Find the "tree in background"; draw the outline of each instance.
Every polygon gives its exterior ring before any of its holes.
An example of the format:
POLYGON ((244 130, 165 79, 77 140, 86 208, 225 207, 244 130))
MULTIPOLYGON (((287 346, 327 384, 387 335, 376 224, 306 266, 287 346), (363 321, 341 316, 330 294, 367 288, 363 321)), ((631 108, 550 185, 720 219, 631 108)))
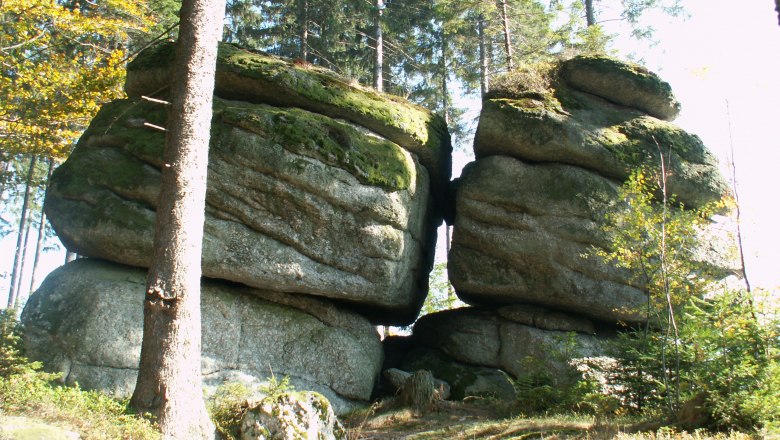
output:
POLYGON ((780 0, 775 0, 775 5, 776 5, 775 9, 778 15, 778 23, 780 26, 780 0))
POLYGON ((152 260, 149 271, 144 307, 143 337, 138 377, 131 403, 137 409, 150 412, 157 416, 160 428, 165 438, 180 439, 212 439, 215 429, 209 419, 202 393, 200 294, 202 244, 209 144, 218 39, 222 31, 222 19, 225 3, 217 0, 184 0, 180 14, 181 19, 171 85, 171 97, 156 222, 152 260))
POLYGON ((621 0, 620 5, 615 16, 601 17, 603 15, 607 15, 595 5, 600 0, 581 0, 583 4, 587 27, 593 27, 598 26, 601 21, 607 21, 620 20, 624 21, 630 25, 632 29, 632 36, 639 38, 648 38, 652 37, 653 29, 651 26, 646 26, 642 25, 641 20, 644 14, 650 10, 656 9, 673 16, 677 16, 683 13, 684 9, 682 5, 682 0, 621 0))
POLYGON ((8 305, 14 305, 20 293, 19 285, 24 268, 21 259, 26 249, 24 236, 30 227, 30 201, 39 197, 46 180, 37 176, 35 163, 66 158, 74 142, 104 102, 122 96, 121 85, 124 78, 125 47, 131 33, 143 33, 150 24, 142 0, 109 1, 98 4, 86 1, 19 0, 12 2, 0 2, 0 88, 0 185, 0 199, 6 213, 15 210, 6 204, 19 201, 21 209, 13 215, 18 219, 17 242, 9 292, 8 305))

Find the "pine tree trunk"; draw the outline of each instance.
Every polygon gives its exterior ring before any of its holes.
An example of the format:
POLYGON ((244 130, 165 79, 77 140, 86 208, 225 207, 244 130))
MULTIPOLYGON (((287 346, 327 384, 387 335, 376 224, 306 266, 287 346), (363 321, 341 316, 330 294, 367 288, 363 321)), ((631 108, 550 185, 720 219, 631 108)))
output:
POLYGON ((778 23, 780 26, 780 0, 775 0, 776 7, 775 9, 778 15, 778 23))
POLYGON ((309 54, 308 30, 309 18, 309 5, 308 0, 300 0, 300 19, 301 23, 300 34, 300 45, 301 43, 300 52, 300 57, 303 62, 308 62, 309 54))
POLYGON ((0 156, 3 159, 0 159, 0 204, 3 200, 7 183, 6 173, 8 172, 9 163, 5 160, 4 156, 0 156))
POLYGON ((445 32, 442 25, 440 41, 441 47, 441 54, 439 62, 439 67, 441 74, 441 86, 442 112, 445 123, 449 128, 450 120, 448 83, 447 48, 447 40, 445 32))
POLYGON ((432 410, 436 397, 434 379, 430 371, 424 370, 418 370, 404 382, 399 392, 401 401, 404 406, 411 407, 415 415, 419 416, 423 416, 432 410))
MULTIPOLYGON (((41 208, 36 249, 34 257, 29 292, 32 293, 35 286, 37 275, 36 277, 40 258, 42 252, 45 236, 45 230, 46 218, 43 203, 41 208)), ((52 175, 55 160, 50 158, 47 175, 46 186, 48 186, 52 175)))
POLYGON ((21 303, 22 293, 22 282, 26 267, 26 262, 28 246, 32 221, 29 214, 25 226, 24 237, 19 268, 18 276, 16 281, 15 292, 14 308, 18 308, 21 303))
POLYGON ((14 308, 16 305, 16 298, 18 294, 17 284, 19 284, 20 272, 24 234, 26 227, 29 208, 29 202, 34 171, 37 158, 36 156, 32 156, 29 167, 28 172, 25 191, 23 199, 22 209, 19 222, 19 227, 13 266, 11 277, 7 306, 9 308, 14 308))
POLYGON ((375 89, 381 93, 383 90, 383 70, 384 66, 383 53, 383 42, 382 21, 384 5, 384 0, 376 0, 375 3, 376 10, 375 27, 375 57, 373 81, 375 89))
POLYGON ((588 27, 592 26, 596 24, 594 7, 593 4, 593 0, 584 0, 584 3, 586 15, 586 22, 588 27))
POLYGON ((480 78, 481 96, 484 97, 489 89, 489 67, 488 62, 489 58, 486 52, 485 20, 483 15, 480 15, 477 23, 478 27, 479 48, 480 70, 480 78))
POLYGON ((507 70, 514 70, 513 49, 511 39, 511 32, 509 24, 508 11, 507 0, 501 0, 501 14, 503 22, 503 28, 504 42, 506 58, 507 70))
POLYGON ((209 140, 211 121, 217 46, 222 24, 224 0, 184 0, 180 14, 180 29, 175 58, 170 107, 155 231, 154 246, 144 305, 144 327, 138 378, 131 403, 134 408, 155 414, 165 439, 209 439, 214 437, 214 427, 209 420, 202 394, 200 296, 201 261, 209 140))

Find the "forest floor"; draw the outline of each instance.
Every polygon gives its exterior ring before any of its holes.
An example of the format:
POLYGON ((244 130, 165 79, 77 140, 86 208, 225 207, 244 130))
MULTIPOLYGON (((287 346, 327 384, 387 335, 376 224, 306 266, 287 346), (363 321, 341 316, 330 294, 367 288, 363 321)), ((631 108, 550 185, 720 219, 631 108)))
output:
POLYGON ((507 415, 507 408, 496 407, 490 402, 476 400, 463 402, 439 402, 433 410, 423 415, 416 415, 409 409, 397 408, 387 402, 375 404, 367 410, 354 413, 343 420, 350 440, 434 440, 445 439, 462 440, 483 439, 488 440, 523 439, 587 439, 656 440, 697 440, 704 439, 737 440, 779 438, 757 435, 753 436, 740 433, 710 434, 704 432, 686 433, 663 427, 660 423, 625 419, 614 419, 601 423, 596 423, 593 417, 571 415, 527 418, 507 415))

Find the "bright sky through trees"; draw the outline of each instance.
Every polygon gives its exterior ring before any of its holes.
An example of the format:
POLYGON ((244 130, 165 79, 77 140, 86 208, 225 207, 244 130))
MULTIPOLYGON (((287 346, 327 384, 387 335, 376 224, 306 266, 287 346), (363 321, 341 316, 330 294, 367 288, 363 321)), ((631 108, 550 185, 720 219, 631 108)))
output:
MULTIPOLYGON (((729 121, 725 104, 729 102, 731 131, 736 159, 739 189, 743 213, 743 231, 748 259, 748 273, 754 285, 769 287, 780 286, 780 271, 776 268, 780 259, 780 237, 776 225, 779 213, 777 189, 780 185, 776 179, 780 165, 780 80, 780 28, 772 0, 753 0, 737 3, 730 0, 685 1, 690 18, 671 18, 661 13, 648 12, 646 20, 656 28, 654 38, 659 43, 652 47, 648 42, 622 38, 615 43, 621 54, 633 53, 649 68, 671 83, 684 108, 676 123, 701 137, 706 145, 720 158, 724 172, 728 172, 727 164, 730 147, 729 121)), ((0 282, 0 304, 8 293, 8 276, 12 262, 15 234, 9 234, 0 243, 0 274, 7 274, 0 282)), ((65 254, 50 252, 42 263, 38 280, 63 262, 65 254)), ((602 20, 610 20, 610 6, 618 0, 601 0, 602 20)), ((613 21, 604 21, 607 32, 617 32, 621 23, 613 21)), ((456 163, 468 160, 461 154, 456 154, 456 163)), ((29 285, 28 277, 22 284, 29 285)), ((439 237, 443 243, 443 230, 439 237)))

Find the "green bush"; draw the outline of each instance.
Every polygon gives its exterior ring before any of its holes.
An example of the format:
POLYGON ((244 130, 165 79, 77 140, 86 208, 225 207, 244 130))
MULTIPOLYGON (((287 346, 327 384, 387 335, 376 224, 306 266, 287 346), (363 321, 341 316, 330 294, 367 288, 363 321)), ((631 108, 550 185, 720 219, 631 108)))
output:
POLYGON ((0 398, 0 412, 9 415, 21 415, 59 424, 65 424, 80 432, 83 439, 157 439, 161 436, 151 421, 135 415, 130 411, 127 401, 114 399, 102 393, 62 386, 54 382, 61 376, 40 371, 41 365, 27 360, 24 356, 21 344, 21 328, 13 312, 0 311, 0 398))

